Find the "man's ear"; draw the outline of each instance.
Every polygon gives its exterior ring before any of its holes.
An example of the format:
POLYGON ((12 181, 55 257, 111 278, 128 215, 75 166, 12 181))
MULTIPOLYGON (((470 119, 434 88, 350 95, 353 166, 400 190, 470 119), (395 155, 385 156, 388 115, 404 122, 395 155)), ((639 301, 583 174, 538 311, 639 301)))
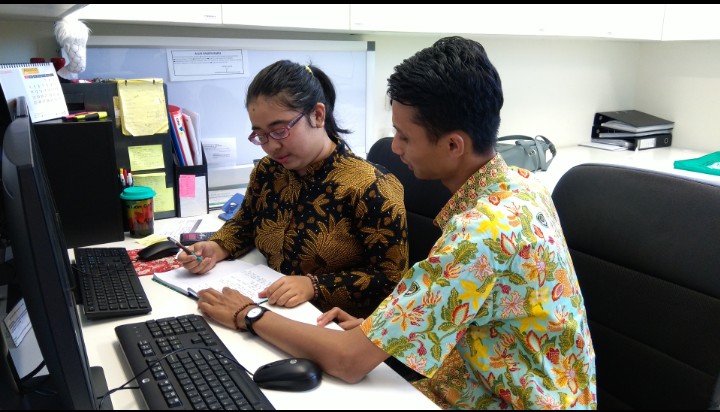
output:
POLYGON ((312 126, 316 128, 324 128, 326 112, 326 106, 322 103, 318 102, 315 106, 313 111, 311 114, 311 118, 314 120, 311 123, 312 126))
POLYGON ((464 137, 460 133, 456 132, 449 132, 445 140, 446 140, 448 152, 452 157, 458 158, 462 156, 467 148, 466 142, 464 137))

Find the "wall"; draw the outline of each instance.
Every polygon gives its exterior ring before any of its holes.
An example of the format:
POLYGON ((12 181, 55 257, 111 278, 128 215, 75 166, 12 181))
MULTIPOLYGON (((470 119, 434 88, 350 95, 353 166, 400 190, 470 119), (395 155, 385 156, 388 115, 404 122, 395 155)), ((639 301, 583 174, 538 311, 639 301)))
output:
MULTIPOLYGON (((510 36, 470 36, 484 45, 501 75, 505 92, 505 105, 502 112, 501 134, 544 134, 559 146, 572 145, 588 140, 593 113, 598 111, 634 108, 676 121, 673 146, 705 151, 720 150, 718 126, 713 120, 720 111, 720 102, 717 98, 720 86, 720 42, 658 42, 510 36)), ((132 24, 88 23, 93 35, 121 35, 315 39, 320 40, 370 40, 376 42, 375 106, 376 116, 375 138, 392 133, 390 114, 386 109, 386 81, 393 67, 422 48, 429 46, 441 36, 388 34, 358 35, 142 25, 132 24)), ((0 61, 15 61, 56 50, 51 22, 0 22, 0 61), (6 44, 7 35, 17 40, 18 47, 6 44)))
MULTIPOLYGON (((635 73, 640 43, 631 42, 575 39, 552 39, 467 36, 482 43, 500 74, 503 84, 505 102, 501 113, 502 119, 500 135, 521 134, 532 135, 541 134, 546 136, 559 146, 572 145, 588 140, 594 113, 598 111, 631 108, 635 105, 635 73)), ((376 42, 376 121, 378 137, 391 134, 391 115, 385 102, 386 84, 394 66, 417 51, 432 44, 440 36, 421 36, 378 35, 363 37, 376 42)))
POLYGON ((660 113, 666 118, 675 120, 676 124, 673 135, 673 145, 706 152, 714 152, 720 150, 720 79, 720 41, 683 41, 644 44, 641 50, 637 72, 637 104, 648 111, 660 113))

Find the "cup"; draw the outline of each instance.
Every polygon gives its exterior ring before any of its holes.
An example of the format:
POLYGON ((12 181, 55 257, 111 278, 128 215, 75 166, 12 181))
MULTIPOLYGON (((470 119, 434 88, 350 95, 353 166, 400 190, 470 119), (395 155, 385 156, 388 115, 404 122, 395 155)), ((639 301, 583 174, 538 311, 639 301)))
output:
POLYGON ((154 233, 154 215, 153 198, 156 194, 154 190, 148 187, 140 186, 133 186, 124 189, 120 196, 123 202, 123 212, 131 237, 136 238, 140 238, 148 236, 154 233))
POLYGON ((50 60, 53 64, 56 71, 57 71, 64 67, 66 63, 65 59, 62 57, 52 57, 54 58, 50 58, 50 60))

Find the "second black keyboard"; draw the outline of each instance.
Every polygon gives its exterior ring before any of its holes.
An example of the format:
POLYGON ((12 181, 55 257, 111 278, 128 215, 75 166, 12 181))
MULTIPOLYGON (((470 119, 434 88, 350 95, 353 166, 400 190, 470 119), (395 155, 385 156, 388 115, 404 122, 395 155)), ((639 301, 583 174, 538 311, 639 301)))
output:
POLYGON ((89 319, 97 319, 140 315, 149 313, 152 309, 126 249, 119 247, 104 247, 96 248, 74 248, 75 259, 77 268, 76 272, 78 281, 77 285, 85 316, 89 319))
POLYGON ((275 409, 258 386, 233 356, 204 318, 198 315, 191 314, 122 325, 114 328, 122 349, 139 386, 149 409, 233 409, 248 410, 252 409, 269 410, 275 409))

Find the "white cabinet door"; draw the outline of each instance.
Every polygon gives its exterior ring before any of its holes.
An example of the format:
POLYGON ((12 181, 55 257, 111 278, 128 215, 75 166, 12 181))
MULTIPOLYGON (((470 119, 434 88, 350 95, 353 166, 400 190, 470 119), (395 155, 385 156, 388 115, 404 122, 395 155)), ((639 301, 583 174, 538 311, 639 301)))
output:
POLYGON ((667 4, 662 35, 662 40, 715 40, 720 39, 720 5, 714 4, 702 5, 704 4, 667 4))
POLYGON ((94 20, 118 22, 139 23, 195 24, 221 24, 221 4, 175 4, 171 5, 161 4, 90 4, 73 14, 77 19, 90 21, 94 20))
POLYGON ((356 32, 394 32, 448 34, 527 35, 536 36, 563 36, 660 40, 664 9, 664 4, 631 5, 615 4, 596 5, 522 4, 499 5, 471 4, 434 5, 350 4, 350 28, 356 32))
POLYGON ((222 24, 227 25, 234 25, 283 30, 284 29, 296 29, 349 31, 349 24, 350 4, 330 4, 320 5, 298 4, 222 4, 222 24))

